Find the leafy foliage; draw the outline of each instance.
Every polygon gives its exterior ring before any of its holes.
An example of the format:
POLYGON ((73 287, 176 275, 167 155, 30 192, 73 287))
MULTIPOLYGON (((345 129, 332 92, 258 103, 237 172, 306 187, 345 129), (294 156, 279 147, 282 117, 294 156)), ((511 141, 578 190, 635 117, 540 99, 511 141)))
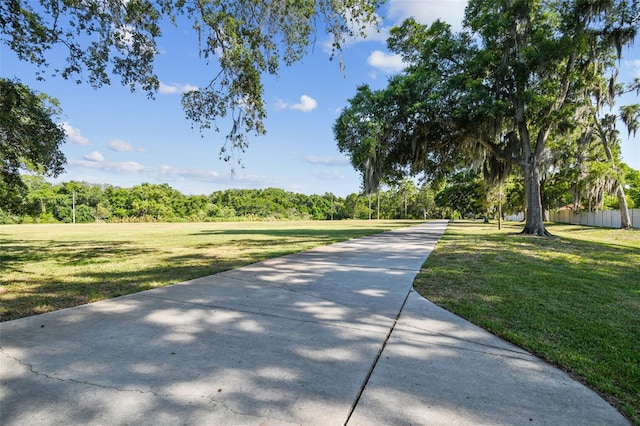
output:
MULTIPOLYGON (((301 219, 322 220, 363 219, 373 218, 386 219, 420 219, 448 217, 452 212, 451 206, 437 202, 438 193, 446 187, 428 183, 418 188, 412 180, 406 180, 368 197, 362 194, 351 194, 343 198, 330 193, 309 195, 290 192, 277 188, 255 189, 230 189, 214 192, 209 195, 185 195, 165 184, 155 184, 145 183, 127 188, 73 181, 54 184, 45 181, 41 176, 26 175, 21 177, 26 184, 26 191, 19 215, 0 208, 0 223, 41 223, 72 222, 75 200, 75 219, 78 223, 101 222, 153 222, 158 221, 181 222, 227 221, 232 220, 294 220, 301 219)), ((483 205, 482 194, 475 193, 476 205, 483 205)), ((459 210, 463 213, 478 213, 464 210, 459 210)))
MULTIPOLYGON (((489 182, 502 182, 514 166, 521 168, 526 196, 526 223, 523 233, 548 236, 544 226, 541 187, 550 154, 549 143, 555 138, 556 146, 565 151, 574 142, 569 137, 578 126, 595 124, 582 110, 590 104, 594 86, 602 88, 607 75, 614 74, 621 47, 632 42, 640 24, 640 3, 618 0, 603 2, 557 0, 542 1, 471 0, 467 8, 463 31, 455 35, 447 24, 436 22, 429 26, 420 25, 410 18, 392 31, 388 44, 393 52, 401 54, 407 66, 404 72, 391 79, 387 88, 378 92, 359 91, 334 127, 339 146, 350 155, 358 170, 368 170, 373 163, 377 181, 403 173, 433 175, 435 170, 445 174, 461 166, 481 168, 489 182), (371 113, 360 99, 366 94, 384 114, 371 113), (363 118, 388 132, 361 132, 363 118), (374 156, 368 148, 373 137, 375 144, 374 156)), ((616 82, 610 82, 601 92, 615 92, 616 82)), ((623 115, 633 121, 635 112, 630 108, 623 115)))
POLYGON ((42 94, 35 93, 24 85, 18 82, 0 78, 0 202, 6 210, 15 211, 19 209, 26 187, 19 173, 25 169, 35 171, 50 176, 56 176, 62 172, 66 160, 59 148, 65 138, 64 130, 52 120, 59 111, 56 101, 42 94))
POLYGON ((476 173, 466 174, 461 172, 454 175, 447 183, 443 190, 437 194, 436 201, 439 205, 448 207, 462 214, 462 216, 483 214, 486 211, 482 203, 485 199, 485 192, 484 183, 481 177, 476 173))
MULTIPOLYGON (((187 117, 201 129, 217 128, 216 119, 231 115, 233 123, 227 135, 228 149, 243 149, 247 147, 246 132, 264 133, 265 112, 261 74, 276 74, 281 64, 290 65, 300 60, 321 30, 319 24, 324 24, 323 34, 331 34, 334 51, 339 51, 348 37, 363 36, 367 27, 377 23, 376 10, 382 0, 351 0, 340 2, 330 0, 302 1, 210 0, 189 1, 181 0, 97 0, 75 1, 41 0, 7 0, 0 3, 0 40, 10 47, 21 59, 36 64, 39 78, 46 78, 47 72, 77 81, 87 80, 94 88, 111 83, 112 76, 118 76, 122 84, 134 90, 142 89, 152 96, 159 87, 159 80, 154 69, 154 60, 158 52, 157 44, 162 35, 162 26, 169 24, 191 27, 198 35, 200 55, 207 61, 217 63, 210 80, 199 89, 184 94, 182 103, 187 117), (65 58, 61 63, 54 63, 56 58, 65 58)), ((220 154, 226 159, 231 158, 225 144, 220 154)))
POLYGON ((625 177, 626 183, 628 187, 627 191, 627 195, 630 200, 629 204, 631 208, 640 208, 640 171, 632 169, 625 165, 624 167, 625 171, 625 177))
POLYGON ((462 58, 470 40, 463 35, 459 37, 452 34, 447 24, 436 22, 429 30, 409 18, 401 27, 392 29, 392 35, 388 42, 391 49, 401 53, 407 63, 424 60, 414 67, 410 66, 406 73, 391 78, 387 88, 373 91, 367 86, 361 86, 334 124, 334 134, 340 150, 350 156, 352 164, 363 175, 366 192, 374 191, 382 181, 397 183, 406 177, 419 175, 431 179, 440 178, 461 164, 463 159, 458 144, 462 136, 452 119, 457 100, 455 96, 457 92, 445 83, 446 76, 458 72, 457 60, 462 58), (446 49, 455 60, 445 60, 433 52, 438 48, 446 49))

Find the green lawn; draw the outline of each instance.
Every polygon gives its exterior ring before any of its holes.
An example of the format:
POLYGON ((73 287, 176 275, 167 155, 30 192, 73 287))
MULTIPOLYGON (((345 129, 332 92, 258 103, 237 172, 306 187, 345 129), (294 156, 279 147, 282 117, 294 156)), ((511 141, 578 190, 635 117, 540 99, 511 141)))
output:
MULTIPOLYGON (((517 236, 522 225, 507 225, 499 232, 495 224, 459 222, 450 225, 416 280, 415 286, 425 297, 557 365, 595 389, 635 423, 640 425, 640 232, 598 229, 567 225, 550 225, 549 230, 558 237, 547 239, 517 236)), ((227 270, 269 258, 417 223, 397 221, 337 221, 333 222, 258 222, 162 224, 0 225, 0 314, 4 321, 174 283, 227 270)))
POLYGON ((343 240, 351 239, 417 223, 405 221, 302 221, 294 222, 173 223, 109 224, 0 225, 0 317, 4 321, 78 305, 209 275, 267 259, 343 240))
POLYGON ((416 279, 415 287, 426 298, 564 369, 597 391, 636 424, 640 424, 640 231, 625 231, 556 224, 547 227, 556 237, 547 239, 514 235, 522 230, 522 224, 508 225, 499 231, 496 224, 459 222, 450 225, 416 279))

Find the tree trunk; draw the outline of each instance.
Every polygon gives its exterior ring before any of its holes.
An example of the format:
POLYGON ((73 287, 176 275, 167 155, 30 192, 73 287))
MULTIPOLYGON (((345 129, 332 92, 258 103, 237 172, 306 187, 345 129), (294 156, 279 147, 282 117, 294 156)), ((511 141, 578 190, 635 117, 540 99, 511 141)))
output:
POLYGON ((538 162, 534 160, 526 163, 523 167, 524 174, 526 202, 527 206, 525 220, 526 218, 525 227, 521 234, 529 235, 548 236, 552 235, 545 229, 543 218, 543 211, 540 190, 540 179, 538 162))
POLYGON ((519 101, 515 105, 515 116, 517 124, 520 141, 522 155, 520 164, 523 169, 525 189, 526 206, 525 215, 525 227, 521 233, 524 235, 535 235, 547 237, 551 235, 544 226, 542 201, 541 192, 540 159, 542 153, 546 145, 546 142, 549 135, 549 127, 544 128, 539 130, 536 139, 535 147, 532 146, 530 133, 525 118, 525 107, 524 103, 519 101))
MULTIPOLYGON (((616 193, 619 203, 619 208, 621 215, 621 229, 630 229, 632 226, 625 194, 623 187, 618 180, 616 183, 617 188, 616 193)), ((600 135, 607 158, 611 163, 614 171, 618 171, 617 165, 610 146, 609 141, 607 138, 606 133, 603 129, 597 116, 594 114, 600 135)))
POLYGON ((407 217, 407 195, 405 191, 404 196, 404 218, 406 221, 407 217))
POLYGON ((549 207, 547 204, 545 195, 546 185, 546 179, 540 182, 541 205, 542 208, 543 222, 549 220, 549 207))
POLYGON ((617 189, 616 193, 618 198, 619 204, 619 208, 621 216, 621 229, 631 229, 632 225, 627 202, 623 186, 619 183, 617 183, 617 189))

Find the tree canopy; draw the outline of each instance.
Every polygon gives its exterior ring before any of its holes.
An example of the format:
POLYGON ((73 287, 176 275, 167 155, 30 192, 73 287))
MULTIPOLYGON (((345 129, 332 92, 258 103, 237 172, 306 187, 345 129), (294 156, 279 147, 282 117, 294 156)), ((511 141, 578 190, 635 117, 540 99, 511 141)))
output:
MULTIPOLYGON (((23 179, 26 189, 17 212, 9 211, 0 203, 0 223, 36 223, 74 222, 83 223, 94 222, 212 221, 245 220, 331 220, 372 218, 374 214, 364 195, 355 193, 343 198, 330 193, 309 195, 291 192, 277 188, 255 189, 231 189, 216 191, 208 195, 185 195, 166 184, 145 183, 128 188, 74 181, 52 184, 37 175, 24 175, 23 179)), ((374 216, 383 219, 424 219, 432 217, 439 218, 450 214, 451 208, 436 206, 435 199, 438 190, 426 185, 418 189, 412 181, 408 180, 377 194, 377 211, 374 216)), ((473 211, 464 210, 464 213, 478 213, 477 209, 473 211)))
POLYGON ((29 170, 50 176, 58 176, 63 170, 63 166, 66 160, 64 155, 60 150, 60 145, 64 142, 65 134, 63 128, 53 120, 59 112, 59 108, 55 100, 43 94, 35 93, 26 86, 18 82, 0 78, 0 203, 7 210, 16 210, 26 190, 25 185, 20 174, 22 170, 29 170))
MULTIPOLYGON (((466 10, 463 31, 453 34, 449 25, 439 21, 427 27, 410 19, 392 30, 388 45, 392 51, 401 55, 408 65, 404 72, 390 80, 388 88, 366 95, 383 109, 395 113, 375 121, 383 128, 369 152, 390 154, 366 157, 383 176, 403 165, 409 173, 433 173, 434 167, 444 171, 472 165, 481 167, 489 181, 502 181, 515 165, 522 170, 526 200, 525 234, 548 235, 544 226, 541 187, 542 173, 550 152, 551 141, 562 150, 577 142, 571 132, 592 120, 584 115, 584 107, 592 102, 593 89, 598 81, 606 81, 615 88, 616 62, 623 47, 634 40, 640 23, 640 3, 627 1, 557 0, 470 0, 466 10)), ((372 121, 372 114, 361 112, 364 102, 356 96, 338 119, 334 128, 339 147, 350 154, 353 161, 365 168, 360 143, 346 142, 345 135, 357 134, 363 120, 347 120, 348 116, 358 116, 354 111, 372 121)), ((369 147, 371 138, 363 139, 361 143, 369 147)))
POLYGON ((43 0, 5 0, 0 3, 0 41, 15 51, 20 59, 33 63, 38 67, 38 76, 43 79, 51 74, 76 81, 87 81, 95 88, 111 83, 112 76, 119 77, 122 84, 134 90, 142 89, 152 96, 159 89, 159 80, 154 69, 154 60, 158 53, 157 43, 162 36, 162 27, 168 24, 191 27, 198 35, 198 48, 203 59, 214 64, 209 82, 199 89, 184 93, 182 102, 187 117, 201 129, 216 128, 216 118, 232 116, 232 124, 221 152, 222 157, 229 159, 229 148, 245 149, 247 145, 246 132, 264 133, 265 110, 261 80, 263 73, 276 74, 281 64, 288 65, 300 60, 319 34, 331 34, 334 52, 339 51, 348 37, 363 35, 366 29, 377 22, 376 9, 383 0, 352 0, 344 1, 324 0, 306 1, 204 0, 193 1, 177 0, 97 0, 75 1, 43 0), (62 64, 51 65, 54 58, 65 57, 62 64))

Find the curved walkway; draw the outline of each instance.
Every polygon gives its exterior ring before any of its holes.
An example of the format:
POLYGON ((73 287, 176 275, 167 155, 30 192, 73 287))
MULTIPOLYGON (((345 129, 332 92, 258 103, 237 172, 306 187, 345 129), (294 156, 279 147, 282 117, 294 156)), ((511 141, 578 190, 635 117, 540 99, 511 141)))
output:
POLYGON ((595 393, 524 351, 439 308, 412 292, 412 281, 446 227, 446 222, 429 222, 422 225, 353 240, 142 293, 0 324, 0 424, 7 426, 48 424, 145 425, 300 424, 304 425, 439 424, 538 424, 625 425, 627 421, 595 393))

